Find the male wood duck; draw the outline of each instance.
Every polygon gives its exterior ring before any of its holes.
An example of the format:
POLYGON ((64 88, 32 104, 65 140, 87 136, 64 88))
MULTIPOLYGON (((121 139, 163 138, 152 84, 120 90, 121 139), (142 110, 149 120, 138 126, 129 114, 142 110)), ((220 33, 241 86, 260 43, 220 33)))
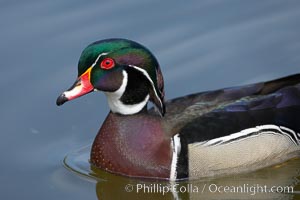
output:
POLYGON ((68 101, 94 91, 103 91, 107 97, 110 111, 92 145, 90 157, 91 164, 97 167, 113 173, 134 177, 138 177, 175 180, 182 179, 193 179, 204 177, 239 173, 252 171, 265 167, 277 164, 300 155, 300 74, 290 76, 271 81, 236 87, 198 93, 171 100, 164 102, 164 85, 162 73, 157 60, 149 50, 136 42, 124 39, 108 39, 95 42, 85 48, 81 55, 78 66, 78 77, 73 86, 58 97, 56 105, 61 105, 68 101), (157 109, 147 109, 147 104, 151 100, 157 109))

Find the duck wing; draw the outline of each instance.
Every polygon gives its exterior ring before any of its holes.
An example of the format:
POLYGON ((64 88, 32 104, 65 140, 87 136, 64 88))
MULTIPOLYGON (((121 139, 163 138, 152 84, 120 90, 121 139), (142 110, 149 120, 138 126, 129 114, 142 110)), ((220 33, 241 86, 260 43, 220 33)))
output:
POLYGON ((252 97, 246 97, 200 116, 192 120, 188 123, 179 131, 181 136, 183 135, 188 144, 198 142, 205 142, 209 141, 209 144, 228 143, 232 142, 236 140, 266 132, 283 134, 289 137, 292 142, 298 145, 300 144, 300 84, 297 85, 286 87, 274 93, 267 95, 263 95, 252 97))
MULTIPOLYGON (((228 88, 218 90, 199 93, 186 96, 171 100, 165 103, 167 111, 164 120, 164 124, 169 133, 173 135, 177 133, 186 134, 185 132, 197 132, 198 136, 201 131, 204 139, 210 139, 204 137, 205 133, 200 130, 205 130, 207 136, 215 137, 211 135, 220 136, 225 135, 233 131, 255 126, 255 125, 275 123, 279 122, 282 118, 291 119, 299 115, 300 99, 300 74, 290 76, 266 82, 257 83, 244 86, 228 88), (211 127, 219 129, 231 129, 227 131, 218 131, 211 127)), ((296 124, 295 123, 285 122, 288 124, 296 124)))

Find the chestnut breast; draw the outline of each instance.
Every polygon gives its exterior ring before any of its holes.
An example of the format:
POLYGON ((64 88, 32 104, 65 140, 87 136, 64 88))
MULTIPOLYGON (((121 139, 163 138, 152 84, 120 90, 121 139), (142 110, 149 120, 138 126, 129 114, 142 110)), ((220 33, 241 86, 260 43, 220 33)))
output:
POLYGON ((91 157, 91 163, 97 167, 111 172, 129 176, 133 176, 165 178, 169 178, 170 173, 171 159, 172 156, 171 151, 170 138, 166 137, 163 129, 161 125, 161 118, 157 116, 153 116, 146 113, 141 113, 128 116, 121 115, 110 112, 99 131, 92 146, 91 157))

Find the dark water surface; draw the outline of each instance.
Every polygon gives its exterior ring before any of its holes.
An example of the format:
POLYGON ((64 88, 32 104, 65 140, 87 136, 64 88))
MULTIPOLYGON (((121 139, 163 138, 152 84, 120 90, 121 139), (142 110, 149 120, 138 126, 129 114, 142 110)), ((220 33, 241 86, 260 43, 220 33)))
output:
MULTIPOLYGON (((119 199, 123 198, 134 199, 172 199, 175 194, 169 193, 165 195, 161 193, 149 194, 124 191, 127 184, 169 184, 144 180, 130 179, 101 172, 98 181, 71 173, 62 166, 63 159, 70 152, 75 152, 84 146, 91 144, 108 111, 107 101, 102 93, 94 93, 69 103, 59 109, 55 104, 56 97, 73 83, 77 74, 77 63, 81 52, 85 46, 94 41, 105 38, 118 37, 128 38, 142 43, 152 51, 160 62, 164 74, 167 99, 191 93, 271 79, 300 72, 300 1, 259 0, 247 1, 230 0, 226 1, 217 0, 195 1, 141 1, 135 0, 95 1, 72 0, 74 1, 47 0, 8 1, 2 0, 0 4, 0 46, 1 66, 0 70, 1 108, 0 116, 1 126, 0 154, 1 158, 0 173, 0 199, 98 199, 119 199)), ((179 185, 193 184, 202 188, 204 184, 237 185, 249 184, 292 185, 300 192, 299 179, 300 160, 292 160, 284 164, 249 174, 215 179, 184 182, 179 185)), ((253 199, 257 198, 264 199, 300 199, 299 194, 270 194, 252 195, 248 194, 236 195, 232 194, 190 193, 178 194, 183 199, 253 199)), ((74 164, 87 169, 86 160, 74 164)))

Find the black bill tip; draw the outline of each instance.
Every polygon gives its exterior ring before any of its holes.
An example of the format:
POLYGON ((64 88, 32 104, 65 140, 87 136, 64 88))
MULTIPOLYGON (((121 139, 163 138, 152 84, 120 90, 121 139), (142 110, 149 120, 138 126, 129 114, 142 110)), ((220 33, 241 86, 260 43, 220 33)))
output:
POLYGON ((68 101, 68 100, 65 95, 66 94, 61 94, 57 99, 56 101, 56 105, 59 106, 63 105, 64 103, 68 101))

